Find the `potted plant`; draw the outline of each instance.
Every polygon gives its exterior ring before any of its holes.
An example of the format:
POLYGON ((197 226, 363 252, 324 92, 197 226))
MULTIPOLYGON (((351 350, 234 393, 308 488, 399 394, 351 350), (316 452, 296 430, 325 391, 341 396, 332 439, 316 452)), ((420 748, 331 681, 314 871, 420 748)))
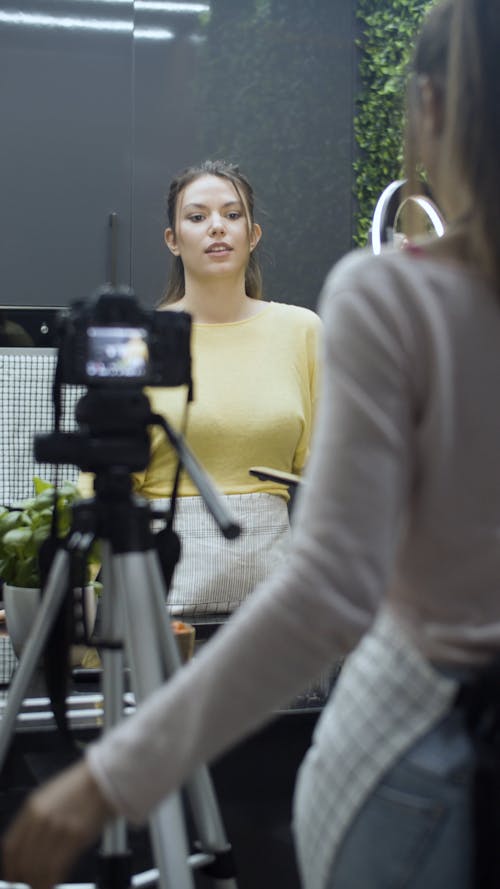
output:
MULTIPOLYGON (((40 600, 41 577, 38 557, 41 546, 51 533, 54 498, 54 486, 39 478, 34 478, 34 496, 22 502, 14 509, 0 508, 0 578, 3 582, 3 597, 8 631, 15 654, 19 656, 36 615, 40 600)), ((69 533, 71 522, 71 507, 81 496, 75 484, 66 482, 57 489, 57 533, 62 539, 69 533)), ((92 624, 95 616, 95 601, 102 588, 100 583, 89 581, 96 576, 99 564, 98 544, 93 544, 87 568, 85 605, 88 624, 92 624)), ((195 632, 192 626, 183 622, 174 620, 171 624, 183 660, 187 660, 193 653, 195 632)), ((90 667, 99 666, 99 659, 94 649, 73 646, 72 663, 90 667)))
MULTIPOLYGON (((22 502, 15 509, 0 508, 0 578, 3 582, 3 597, 8 631, 15 652, 18 656, 28 634, 39 604, 41 583, 39 560, 40 547, 51 534, 52 519, 54 504, 54 486, 39 478, 34 478, 34 496, 22 502)), ((63 539, 69 532, 71 521, 71 505, 81 497, 75 484, 65 481, 57 490, 57 534, 63 539)), ((86 605, 91 618, 95 591, 91 590, 86 605)))

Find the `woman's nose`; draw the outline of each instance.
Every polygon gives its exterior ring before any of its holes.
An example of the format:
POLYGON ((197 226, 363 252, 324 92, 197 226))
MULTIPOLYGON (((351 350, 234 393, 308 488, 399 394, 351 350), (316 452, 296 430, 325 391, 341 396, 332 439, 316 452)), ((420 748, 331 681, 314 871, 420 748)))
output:
POLYGON ((221 215, 217 213, 212 215, 210 228, 212 232, 218 232, 225 230, 224 218, 220 216, 221 215))

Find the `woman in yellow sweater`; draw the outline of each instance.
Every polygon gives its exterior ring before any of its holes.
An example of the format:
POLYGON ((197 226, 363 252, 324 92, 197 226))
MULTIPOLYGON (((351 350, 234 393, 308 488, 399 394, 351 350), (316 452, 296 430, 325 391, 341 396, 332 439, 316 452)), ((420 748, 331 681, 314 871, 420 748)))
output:
MULTIPOLYGON (((169 284, 159 310, 190 312, 193 322, 191 347, 194 400, 189 407, 185 440, 228 503, 228 508, 242 526, 242 533, 236 541, 225 541, 186 472, 181 475, 175 525, 181 540, 181 558, 175 572, 168 600, 171 614, 187 616, 230 613, 283 556, 289 536, 288 508, 289 492, 285 485, 258 479, 248 473, 251 466, 263 465, 300 475, 308 455, 317 391, 319 317, 309 309, 262 300, 261 276, 255 252, 261 236, 261 228, 254 220, 253 188, 237 167, 220 161, 209 161, 180 173, 171 184, 167 202, 168 224, 164 239, 174 258, 169 284)), ((161 500, 170 496, 178 458, 161 430, 151 429, 151 460, 147 470, 136 477, 136 491, 149 500, 161 500)), ((181 389, 153 389, 148 392, 153 410, 164 415, 174 428, 182 431, 187 392, 181 389)))

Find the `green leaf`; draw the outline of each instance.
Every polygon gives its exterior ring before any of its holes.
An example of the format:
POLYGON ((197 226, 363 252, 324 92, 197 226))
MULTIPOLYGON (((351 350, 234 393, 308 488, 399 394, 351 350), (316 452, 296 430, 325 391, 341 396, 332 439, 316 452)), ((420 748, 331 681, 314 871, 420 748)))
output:
MULTIPOLYGON (((35 587, 40 586, 38 559, 39 549, 51 532, 54 503, 54 485, 36 476, 33 480, 35 496, 25 500, 13 511, 0 508, 0 578, 11 585, 35 587)), ((70 482, 63 482, 57 492, 57 526, 59 536, 67 536, 71 522, 71 505, 80 498, 77 486, 70 482)))
POLYGON ((35 588, 40 586, 40 579, 37 559, 33 557, 20 563, 16 575, 16 585, 23 587, 28 587, 35 588))
POLYGON ((35 494, 38 495, 45 491, 49 489, 53 490, 53 486, 51 483, 44 480, 39 477, 34 476, 33 481, 35 494))
POLYGON ((32 534, 33 544, 37 551, 38 551, 44 541, 46 540, 51 530, 44 526, 35 529, 32 534))
POLYGON ((68 481, 62 483, 58 489, 58 496, 61 496, 71 501, 75 500, 79 495, 78 489, 76 485, 68 481))
POLYGON ((9 511, 0 518, 0 537, 4 535, 8 530, 15 527, 19 524, 22 517, 22 513, 18 511, 9 511))
POLYGON ((32 522, 32 526, 37 527, 43 526, 49 529, 52 521, 52 509, 47 509, 49 508, 45 507, 41 510, 33 515, 32 522))
POLYGON ((14 528, 6 533, 3 537, 3 546, 6 552, 15 553, 19 553, 26 549, 31 545, 33 536, 31 529, 27 528, 14 528))
POLYGON ((53 492, 49 490, 44 491, 36 497, 32 507, 33 510, 39 512, 45 509, 53 509, 54 497, 53 492))

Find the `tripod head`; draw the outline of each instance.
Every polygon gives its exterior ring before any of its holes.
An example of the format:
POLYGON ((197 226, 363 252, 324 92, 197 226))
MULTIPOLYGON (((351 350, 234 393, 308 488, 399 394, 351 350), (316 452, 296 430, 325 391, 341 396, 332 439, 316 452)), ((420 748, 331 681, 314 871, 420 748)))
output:
POLYGON ((83 471, 97 474, 118 467, 129 473, 143 470, 147 467, 150 456, 149 436, 147 430, 151 415, 149 400, 139 387, 128 387, 124 389, 91 389, 77 402, 75 415, 79 428, 77 432, 63 432, 59 430, 47 434, 35 436, 34 452, 36 461, 58 464, 74 464, 83 471))

